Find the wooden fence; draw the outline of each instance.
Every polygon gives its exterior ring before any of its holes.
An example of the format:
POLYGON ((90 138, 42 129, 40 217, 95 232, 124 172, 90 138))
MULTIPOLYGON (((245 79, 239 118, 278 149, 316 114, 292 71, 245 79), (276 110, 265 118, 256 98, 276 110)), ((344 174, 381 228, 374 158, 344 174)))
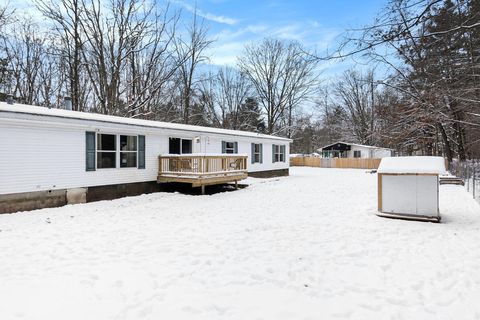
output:
POLYGON ((330 158, 308 157, 291 157, 290 160, 290 166, 304 166, 326 168, 344 168, 367 169, 378 169, 381 159, 375 159, 353 158, 330 158))

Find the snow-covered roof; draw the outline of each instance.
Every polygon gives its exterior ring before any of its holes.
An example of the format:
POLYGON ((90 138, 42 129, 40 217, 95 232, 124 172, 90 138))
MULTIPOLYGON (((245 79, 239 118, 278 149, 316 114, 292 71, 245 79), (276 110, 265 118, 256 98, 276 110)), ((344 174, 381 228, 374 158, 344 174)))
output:
POLYGON ((382 158, 377 173, 409 173, 414 174, 419 173, 442 174, 446 172, 445 164, 445 160, 441 157, 425 156, 413 156, 409 157, 392 157, 382 158))
POLYGON ((336 144, 345 144, 347 145, 360 147, 374 149, 383 149, 392 150, 389 148, 382 147, 376 146, 364 145, 360 144, 345 142, 341 141, 337 141, 337 142, 324 146, 316 150, 321 151, 322 151, 322 149, 329 147, 336 144))
POLYGON ((130 125, 166 129, 178 130, 203 133, 209 133, 239 136, 268 139, 281 140, 287 142, 291 142, 292 140, 286 138, 252 132, 216 128, 190 125, 148 120, 129 118, 93 113, 83 112, 29 105, 14 103, 16 104, 8 104, 5 102, 0 102, 0 112, 5 112, 18 113, 42 116, 58 117, 63 118, 78 119, 88 121, 95 121, 130 125))

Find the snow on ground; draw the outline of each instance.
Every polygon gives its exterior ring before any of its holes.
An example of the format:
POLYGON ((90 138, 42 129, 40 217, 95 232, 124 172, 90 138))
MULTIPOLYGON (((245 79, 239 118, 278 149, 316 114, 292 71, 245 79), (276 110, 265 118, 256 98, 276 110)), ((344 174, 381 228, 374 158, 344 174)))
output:
POLYGON ((163 193, 0 216, 0 319, 82 319, 383 319, 480 319, 480 207, 460 186, 440 186, 442 224, 385 219, 376 216, 376 175, 360 170, 303 168, 291 168, 291 176, 273 179, 249 179, 251 186, 242 190, 206 196, 193 196, 174 193, 163 193))

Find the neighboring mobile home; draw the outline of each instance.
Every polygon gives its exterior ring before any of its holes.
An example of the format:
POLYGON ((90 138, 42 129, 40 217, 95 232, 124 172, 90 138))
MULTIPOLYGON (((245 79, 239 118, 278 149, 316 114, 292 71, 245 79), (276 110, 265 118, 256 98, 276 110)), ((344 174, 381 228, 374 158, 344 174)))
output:
POLYGON ((26 105, 0 102, 0 213, 81 202, 115 198, 121 196, 139 194, 158 190, 158 182, 185 182, 198 186, 228 182, 236 182, 249 175, 261 177, 265 176, 288 175, 289 167, 289 139, 256 133, 153 121, 119 117, 26 105))
POLYGON ((339 141, 335 143, 325 146, 317 150, 321 153, 323 158, 379 158, 390 157, 394 154, 392 149, 374 146, 362 145, 361 144, 349 143, 339 141))

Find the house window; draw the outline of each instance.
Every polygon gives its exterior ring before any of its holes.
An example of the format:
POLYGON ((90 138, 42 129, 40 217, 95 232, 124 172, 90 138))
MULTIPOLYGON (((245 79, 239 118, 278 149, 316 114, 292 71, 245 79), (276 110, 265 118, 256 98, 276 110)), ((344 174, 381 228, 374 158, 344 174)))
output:
POLYGON ((222 153, 230 154, 234 154, 238 153, 238 143, 236 142, 222 141, 222 153))
POLYGON ((120 168, 137 167, 137 150, 138 152, 137 143, 137 136, 132 136, 120 135, 120 168))
POLYGON ((285 162, 285 146, 283 145, 272 145, 272 162, 285 162))
POLYGON ((258 144, 252 143, 252 164, 255 163, 262 163, 262 144, 258 144))
POLYGON ((169 140, 169 154, 191 154, 192 152, 192 141, 191 139, 171 138, 169 140))
POLYGON ((182 139, 182 154, 191 154, 192 152, 192 140, 186 139, 182 139))
POLYGON ((361 151, 359 150, 355 150, 354 153, 354 158, 361 158, 361 151))
POLYGON ((108 134, 97 134, 97 168, 116 168, 116 135, 108 134))

